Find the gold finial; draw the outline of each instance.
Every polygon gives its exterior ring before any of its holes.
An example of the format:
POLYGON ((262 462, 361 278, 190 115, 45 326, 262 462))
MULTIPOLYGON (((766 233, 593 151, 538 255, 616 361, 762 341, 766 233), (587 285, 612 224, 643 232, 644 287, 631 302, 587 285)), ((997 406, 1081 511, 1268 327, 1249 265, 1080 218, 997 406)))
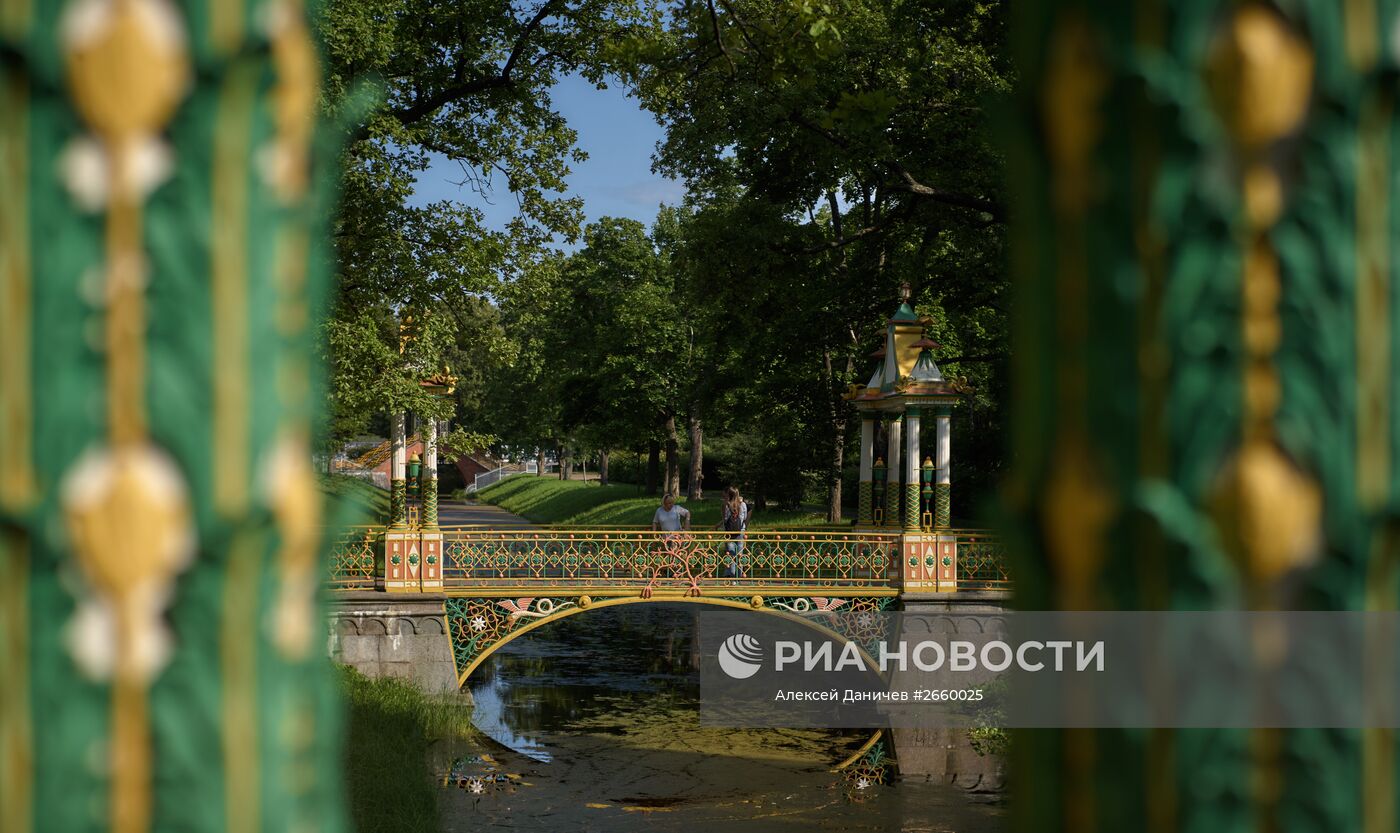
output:
POLYGON ((1259 2, 1250 2, 1237 8, 1214 42, 1207 66, 1211 91, 1221 118, 1235 141, 1247 152, 1256 153, 1295 131, 1301 124, 1309 102, 1314 60, 1307 43, 1291 30, 1284 18, 1275 10, 1259 2))
POLYGON ((74 104, 82 117, 108 144, 108 151, 124 155, 133 151, 129 143, 154 137, 172 116, 189 81, 189 65, 182 22, 170 4, 156 0, 82 0, 71 5, 63 23, 69 84, 74 104))
POLYGON ((1260 438, 1248 442, 1228 463, 1212 496, 1211 506, 1227 550, 1236 555, 1244 572, 1258 585, 1268 585, 1290 572, 1311 562, 1317 555, 1320 544, 1321 496, 1318 488, 1271 440, 1260 438))
POLYGON ((1214 43, 1207 70, 1210 87, 1220 119, 1226 127, 1239 152, 1243 170, 1241 187, 1246 219, 1254 231, 1273 226, 1281 214, 1284 202, 1283 187, 1277 170, 1262 157, 1266 150, 1298 129, 1305 116, 1311 94, 1314 59, 1306 42, 1292 31, 1278 12, 1260 3, 1249 3, 1236 10, 1214 43))

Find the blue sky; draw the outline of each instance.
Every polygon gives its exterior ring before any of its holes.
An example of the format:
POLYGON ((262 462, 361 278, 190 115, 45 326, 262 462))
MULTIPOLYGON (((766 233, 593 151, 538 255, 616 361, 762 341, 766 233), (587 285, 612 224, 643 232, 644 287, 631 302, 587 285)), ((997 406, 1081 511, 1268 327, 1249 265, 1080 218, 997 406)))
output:
MULTIPOLYGON (((601 91, 579 76, 568 76, 552 88, 553 104, 578 134, 578 143, 590 158, 574 166, 568 181, 570 193, 583 196, 585 213, 589 223, 603 216, 631 217, 650 226, 660 204, 679 204, 684 194, 683 184, 653 174, 650 167, 656 143, 664 136, 651 114, 646 112, 617 85, 601 91)), ((455 184, 463 178, 459 167, 445 159, 438 159, 418 178, 414 201, 424 203, 450 198, 482 209, 491 228, 501 228, 516 212, 515 200, 497 176, 498 186, 489 203, 481 199, 469 186, 455 184)))

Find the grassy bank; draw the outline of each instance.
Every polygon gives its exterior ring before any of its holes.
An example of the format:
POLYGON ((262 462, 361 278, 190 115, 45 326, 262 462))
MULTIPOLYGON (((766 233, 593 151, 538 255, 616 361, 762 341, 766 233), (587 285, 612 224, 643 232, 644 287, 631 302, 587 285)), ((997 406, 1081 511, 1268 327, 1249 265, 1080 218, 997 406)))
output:
POLYGON ((438 830, 437 791, 427 758, 428 744, 436 740, 467 735, 472 731, 468 706, 427 696, 411 684, 396 679, 372 680, 347 667, 342 668, 342 683, 349 706, 347 767, 347 789, 355 830, 382 833, 419 833, 438 830))
MULTIPOLYGON (((378 488, 371 483, 362 479, 341 475, 323 475, 320 480, 322 490, 330 503, 338 503, 349 507, 347 511, 351 512, 354 517, 345 519, 347 523, 364 524, 380 524, 387 523, 389 512, 389 495, 387 491, 378 488)), ((335 515, 328 513, 331 518, 335 515)))
MULTIPOLYGON (((478 492, 476 498, 543 525, 648 526, 659 503, 656 498, 640 494, 634 485, 615 484, 607 486, 528 475, 519 475, 502 481, 478 492)), ((823 524, 824 516, 818 512, 765 510, 754 514, 751 525, 755 529, 823 524)), ((692 512, 692 524, 697 528, 712 527, 719 522, 721 501, 717 493, 713 498, 695 502, 680 501, 692 512)))

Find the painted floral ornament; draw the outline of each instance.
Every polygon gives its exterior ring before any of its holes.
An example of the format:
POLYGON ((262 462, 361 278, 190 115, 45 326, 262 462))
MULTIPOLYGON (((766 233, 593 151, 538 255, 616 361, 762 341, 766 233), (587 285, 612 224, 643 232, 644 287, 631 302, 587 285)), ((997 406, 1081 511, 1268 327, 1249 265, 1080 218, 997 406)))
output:
POLYGON ((166 663, 172 639, 161 617, 176 574, 191 562, 196 546, 185 484, 173 461, 153 446, 141 445, 114 450, 102 449, 87 452, 69 472, 63 485, 62 495, 69 535, 84 577, 94 592, 82 595, 69 632, 69 648, 82 671, 102 680, 116 674, 129 679, 148 681, 166 663))

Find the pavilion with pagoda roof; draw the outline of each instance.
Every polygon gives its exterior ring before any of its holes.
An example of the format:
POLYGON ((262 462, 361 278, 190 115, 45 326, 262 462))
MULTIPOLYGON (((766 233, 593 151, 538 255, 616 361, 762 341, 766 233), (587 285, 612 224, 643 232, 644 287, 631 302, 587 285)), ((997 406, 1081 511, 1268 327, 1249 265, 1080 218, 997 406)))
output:
POLYGON ((866 386, 852 385, 846 397, 862 415, 857 527, 877 531, 901 531, 913 562, 905 566, 935 568, 941 531, 950 528, 951 500, 951 409, 971 391, 965 380, 947 380, 933 357, 938 345, 927 336, 928 319, 919 317, 911 305, 911 290, 905 283, 899 307, 887 321, 883 345, 871 355, 878 361, 866 386), (933 449, 924 450, 921 424, 930 416, 934 422, 933 449))

